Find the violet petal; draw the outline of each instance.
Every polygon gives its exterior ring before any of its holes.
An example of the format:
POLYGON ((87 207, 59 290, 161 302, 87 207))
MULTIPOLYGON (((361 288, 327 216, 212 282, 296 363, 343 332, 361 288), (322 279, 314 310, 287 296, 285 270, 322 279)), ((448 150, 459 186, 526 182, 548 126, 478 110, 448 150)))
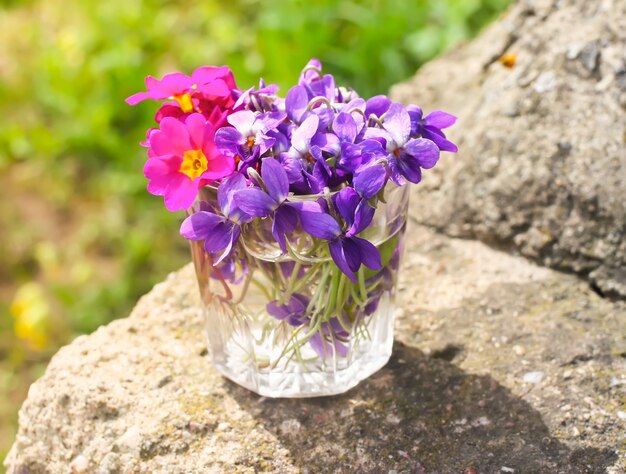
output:
MULTIPOLYGON (((230 237, 228 243, 223 252, 215 262, 214 266, 222 262, 225 258, 229 256, 234 246, 238 240, 241 232, 239 225, 233 225, 231 228, 230 237)), ((206 249, 206 242, 205 247, 206 249)))
POLYGON ((343 253, 348 266, 352 272, 357 272, 361 264, 361 259, 359 246, 354 242, 352 238, 345 238, 341 242, 343 249, 343 253))
POLYGON ((218 204, 224 215, 229 216, 232 210, 232 194, 236 191, 246 188, 246 178, 239 173, 234 173, 223 180, 218 188, 217 195, 218 204))
POLYGON ((382 116, 388 110, 391 105, 391 100, 387 97, 383 95, 379 95, 371 98, 366 102, 365 115, 367 119, 372 114, 378 117, 382 116))
POLYGON ((382 164, 375 164, 356 171, 353 180, 353 185, 355 189, 363 199, 369 199, 377 194, 384 186, 387 180, 387 172, 385 168, 382 164))
POLYGON ((261 174, 269 195, 277 202, 280 203, 287 197, 289 190, 289 182, 287 174, 282 165, 273 158, 264 158, 262 161, 261 170, 261 174))
POLYGON ((214 232, 214 230, 219 224, 224 222, 224 218, 210 212, 200 211, 186 218, 183 222, 180 229, 180 234, 188 240, 203 240, 207 238, 207 236, 214 232))
POLYGON ((433 126, 439 129, 447 128, 455 124, 457 120, 457 117, 443 111, 437 110, 432 112, 425 116, 423 121, 425 126, 433 126))
POLYGON ((236 156, 239 152, 239 147, 245 143, 245 137, 236 129, 232 127, 221 127, 216 133, 214 138, 215 144, 220 152, 224 155, 229 156, 236 156))
POLYGON ((345 187, 333 196, 333 202, 338 212, 348 224, 348 227, 352 225, 355 210, 361 198, 353 188, 349 187, 345 187))
MULTIPOLYGON (((333 217, 323 212, 314 212, 303 210, 299 211, 300 222, 304 231, 313 236, 319 238, 326 240, 332 240, 341 234, 341 229, 339 225, 333 217)), ((310 205, 314 203, 306 203, 310 205)))
POLYGON ((249 110, 241 110, 243 111, 236 112, 227 117, 227 121, 238 130, 242 133, 245 134, 249 133, 257 117, 255 113, 249 110))
POLYGON ((296 85, 289 90, 285 99, 285 109, 289 118, 294 122, 299 123, 308 105, 308 95, 306 89, 300 85, 296 85))
POLYGON ((319 331, 309 339, 309 343, 315 351, 322 359, 326 359, 330 355, 327 349, 327 346, 324 341, 322 336, 319 331))
POLYGON ((420 164, 417 158, 405 152, 401 152, 399 157, 397 158, 396 162, 399 173, 410 182, 416 184, 421 181, 422 175, 420 164))
POLYGON ((345 256, 344 251, 343 243, 341 239, 337 239, 329 242, 329 248, 330 254, 334 262, 337 266, 352 282, 357 283, 356 277, 351 269, 345 256))
POLYGON ((352 241, 357 245, 360 253, 360 259, 363 264, 367 267, 373 270, 380 270, 382 266, 381 258, 379 250, 370 242, 364 239, 357 237, 352 237, 352 241))
POLYGON ((358 204, 354 212, 354 218, 352 223, 349 229, 345 234, 349 237, 358 234, 367 228, 371 223, 375 212, 374 208, 370 206, 366 199, 362 199, 358 204))
POLYGON ((205 236, 204 245, 205 250, 210 253, 215 253, 220 251, 227 247, 231 241, 233 226, 230 222, 221 222, 213 228, 211 232, 205 236))
POLYGON ((428 169, 433 167, 437 162, 439 158, 439 149, 433 141, 424 138, 410 139, 404 147, 406 153, 414 157, 422 168, 428 169))
POLYGON ((300 154, 304 154, 308 152, 310 145, 311 139, 317 131, 319 120, 317 116, 311 114, 292 134, 292 145, 300 154))
POLYGON ((292 207, 282 205, 284 206, 279 207, 274 214, 274 219, 272 223, 272 234, 279 244, 283 252, 287 253, 286 242, 286 234, 290 234, 296 228, 298 221, 297 211, 292 207))
POLYGON ((341 144, 341 152, 340 157, 337 163, 337 166, 349 172, 356 170, 362 163, 363 147, 362 149, 361 144, 357 145, 350 143, 345 142, 341 144))
POLYGON ((262 155, 273 146, 275 142, 275 138, 266 135, 260 134, 255 135, 255 142, 254 144, 256 148, 255 153, 258 156, 262 155))
POLYGON ((429 126, 423 126, 422 129, 422 137, 430 140, 434 142, 441 151, 446 151, 455 153, 458 152, 458 147, 452 142, 446 139, 445 135, 439 130, 429 126))
POLYGON ((357 129, 356 124, 353 117, 349 114, 344 112, 340 112, 334 119, 332 129, 334 133, 339 139, 341 141, 346 142, 353 143, 356 137, 357 133, 357 129))
POLYGON ((236 192, 233 197, 235 204, 247 214, 256 217, 266 217, 277 207, 278 203, 263 191, 257 188, 248 188, 236 192))
POLYGON ((411 130, 411 120, 409 115, 404 106, 398 103, 393 103, 386 113, 383 125, 385 129, 391 136, 397 146, 403 146, 409 138, 411 130))

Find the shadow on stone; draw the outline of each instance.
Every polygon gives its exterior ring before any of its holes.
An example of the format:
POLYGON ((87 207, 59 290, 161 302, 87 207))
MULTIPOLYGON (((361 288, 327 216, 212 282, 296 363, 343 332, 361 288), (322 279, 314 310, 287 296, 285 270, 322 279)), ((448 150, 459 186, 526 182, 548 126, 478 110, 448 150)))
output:
POLYGON ((386 367, 351 391, 341 396, 315 399, 263 399, 232 383, 227 383, 227 389, 237 402, 278 438, 290 452, 296 465, 312 473, 327 472, 368 472, 385 473, 389 471, 427 473, 473 472, 470 467, 481 473, 513 472, 518 473, 601 473, 616 460, 615 454, 609 450, 590 448, 572 450, 552 436, 535 409, 487 375, 474 375, 466 373, 443 358, 431 358, 415 348, 396 342, 393 357, 386 367))
POLYGON ((436 350, 432 352, 431 357, 435 359, 441 359, 450 362, 452 361, 463 352, 463 347, 453 344, 449 344, 442 348, 443 349, 436 350))

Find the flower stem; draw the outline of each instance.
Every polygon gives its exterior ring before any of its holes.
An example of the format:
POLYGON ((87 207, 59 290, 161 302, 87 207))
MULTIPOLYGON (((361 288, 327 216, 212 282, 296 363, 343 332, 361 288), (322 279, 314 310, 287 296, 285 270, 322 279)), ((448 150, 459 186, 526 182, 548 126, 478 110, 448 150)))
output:
POLYGON ((361 295, 361 298, 363 302, 367 301, 367 291, 365 285, 364 265, 363 267, 362 265, 357 274, 358 278, 359 287, 361 295))
POLYGON ((333 265, 332 272, 332 277, 330 285, 330 288, 328 288, 329 298, 325 313, 324 314, 324 321, 328 321, 336 309, 335 304, 336 306, 337 299, 338 287, 341 276, 340 277, 341 272, 337 266, 333 265))

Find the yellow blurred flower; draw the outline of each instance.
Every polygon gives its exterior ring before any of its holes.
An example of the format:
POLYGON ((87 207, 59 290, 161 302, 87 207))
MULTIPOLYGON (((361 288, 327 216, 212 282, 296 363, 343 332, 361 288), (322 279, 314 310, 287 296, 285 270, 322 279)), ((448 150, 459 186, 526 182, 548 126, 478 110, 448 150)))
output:
POLYGON ((46 298, 45 293, 41 285, 36 282, 29 282, 19 287, 16 292, 10 307, 10 311, 14 319, 14 332, 16 336, 27 343, 34 349, 40 350, 46 346, 48 341, 47 328, 50 315, 50 308, 46 298))

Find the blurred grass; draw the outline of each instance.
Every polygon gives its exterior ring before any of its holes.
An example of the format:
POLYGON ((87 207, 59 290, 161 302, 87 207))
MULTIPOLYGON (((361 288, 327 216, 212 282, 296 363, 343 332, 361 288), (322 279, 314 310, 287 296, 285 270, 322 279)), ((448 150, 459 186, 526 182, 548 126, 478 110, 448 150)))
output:
POLYGON ((188 260, 186 243, 177 234, 179 216, 167 214, 160 199, 145 193, 142 149, 137 145, 152 122, 154 103, 131 108, 122 103, 125 97, 143 88, 143 77, 178 70, 189 72, 202 64, 230 64, 242 89, 257 83, 260 75, 286 89, 309 58, 316 55, 341 83, 354 86, 363 96, 386 92, 389 86, 410 76, 423 63, 462 39, 471 37, 505 8, 510 0, 387 0, 371 1, 323 0, 315 2, 292 0, 173 1, 169 0, 6 0, 0 4, 0 285, 0 460, 4 457, 13 437, 17 410, 30 383, 41 374, 50 355, 62 344, 117 317, 125 316, 140 295, 188 260))

